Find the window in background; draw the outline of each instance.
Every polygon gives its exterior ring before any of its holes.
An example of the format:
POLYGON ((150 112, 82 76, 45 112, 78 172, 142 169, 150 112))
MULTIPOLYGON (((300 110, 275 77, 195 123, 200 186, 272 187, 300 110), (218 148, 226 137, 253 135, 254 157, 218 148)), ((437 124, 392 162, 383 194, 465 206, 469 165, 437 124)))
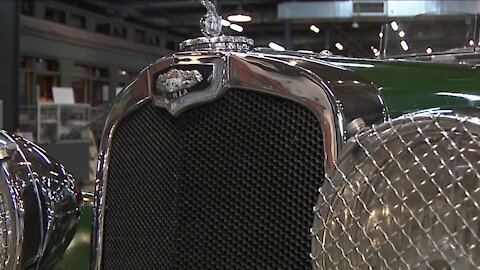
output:
POLYGON ((126 38, 126 28, 121 26, 113 26, 113 36, 115 37, 122 38, 126 38))
POLYGON ((20 105, 27 105, 32 104, 34 99, 33 94, 34 94, 33 89, 34 66, 33 64, 34 58, 22 56, 20 60, 20 72, 19 85, 20 105))
POLYGON ((46 7, 45 10, 45 19, 51 21, 59 23, 65 23, 66 21, 66 14, 64 11, 56 9, 50 7, 46 7))
POLYGON ((142 30, 136 29, 134 31, 134 41, 137 42, 141 43, 145 43, 146 39, 146 32, 142 30))
POLYGON ((176 50, 176 43, 173 41, 167 41, 166 44, 166 48, 170 50, 176 50))
POLYGON ((111 35, 111 25, 108 23, 102 23, 100 22, 96 24, 96 32, 99 33, 109 35, 111 35))
POLYGON ((36 104, 38 99, 39 102, 52 102, 53 98, 52 91, 52 87, 60 85, 60 79, 59 66, 58 61, 49 59, 37 58, 22 56, 20 62, 20 104, 25 105, 36 104))
POLYGON ((80 103, 88 103, 94 106, 99 106, 104 103, 108 102, 109 84, 109 78, 108 69, 79 64, 74 64, 74 71, 72 81, 72 87, 74 91, 75 98, 75 102, 80 103))
POLYGON ((39 102, 53 102, 52 87, 60 85, 59 66, 58 61, 54 60, 48 60, 40 58, 35 59, 36 83, 36 87, 38 92, 38 98, 39 102))
POLYGON ((22 0, 21 3, 21 14, 31 16, 33 16, 33 6, 34 8, 33 0, 22 0))
POLYGON ((86 27, 86 18, 83 16, 74 14, 70 14, 70 16, 68 24, 69 25, 73 27, 85 29, 86 27))
POLYGON ((159 45, 160 47, 160 40, 158 36, 153 36, 149 38, 149 40, 148 44, 154 46, 158 47, 159 45))

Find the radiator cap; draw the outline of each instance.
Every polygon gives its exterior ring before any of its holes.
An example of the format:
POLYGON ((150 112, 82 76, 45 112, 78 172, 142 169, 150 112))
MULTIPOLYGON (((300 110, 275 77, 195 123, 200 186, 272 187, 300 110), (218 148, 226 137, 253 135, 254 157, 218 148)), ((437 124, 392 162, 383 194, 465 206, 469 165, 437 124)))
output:
POLYGON ((198 50, 206 51, 218 50, 239 51, 248 51, 253 47, 254 43, 252 39, 241 36, 231 36, 221 35, 222 29, 222 23, 221 25, 222 18, 217 13, 214 4, 208 0, 201 0, 201 2, 207 10, 207 13, 201 18, 200 23, 201 31, 205 36, 184 41, 179 45, 180 51, 200 51, 198 50))

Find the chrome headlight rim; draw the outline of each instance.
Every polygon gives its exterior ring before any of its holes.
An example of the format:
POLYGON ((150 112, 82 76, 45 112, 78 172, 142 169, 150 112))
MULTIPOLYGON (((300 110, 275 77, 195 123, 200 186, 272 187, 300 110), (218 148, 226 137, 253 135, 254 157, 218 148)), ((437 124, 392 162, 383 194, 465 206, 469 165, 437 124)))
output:
POLYGON ((0 188, 0 236, 0 268, 5 269, 16 269, 20 266, 22 253, 24 225, 24 215, 25 211, 20 194, 20 187, 18 184, 18 175, 16 174, 17 166, 23 166, 28 167, 28 164, 22 155, 18 155, 17 145, 12 137, 2 130, 0 133, 0 147, 2 151, 1 159, 2 173, 0 188))
MULTIPOLYGON (((388 162, 395 163, 399 157, 392 155, 386 157, 375 165, 373 161, 367 167, 368 159, 372 159, 378 149, 388 149, 397 141, 414 137, 413 142, 406 146, 406 150, 419 167, 423 166, 428 172, 434 169, 451 166, 449 156, 441 157, 449 152, 438 148, 444 147, 461 151, 460 159, 463 166, 469 167, 470 178, 477 178, 479 164, 471 161, 474 154, 462 149, 470 147, 476 156, 480 150, 479 136, 480 132, 480 122, 477 113, 469 117, 451 110, 437 110, 404 116, 383 124, 357 135, 348 142, 334 169, 328 173, 324 184, 319 190, 320 194, 318 202, 314 209, 315 215, 312 231, 312 256, 314 269, 328 269, 345 266, 354 268, 386 264, 396 259, 389 259, 386 250, 398 252, 396 260, 407 266, 412 260, 403 258, 400 251, 408 249, 403 247, 395 251, 395 240, 386 238, 396 233, 385 230, 387 221, 378 219, 373 223, 380 229, 372 229, 365 217, 372 213, 367 210, 375 209, 373 201, 389 200, 388 192, 395 189, 397 180, 403 178, 398 172, 397 179, 389 179, 388 162), (439 163, 426 166, 422 164, 427 153, 422 151, 422 143, 433 148, 430 154, 439 163), (389 249, 383 245, 375 246, 371 232, 379 233, 379 239, 383 237, 385 242, 393 247, 389 249), (380 262, 369 264, 373 257, 380 257, 380 262), (361 162, 356 162, 361 154, 367 155, 361 162), (357 214, 359 208, 369 214, 357 214), (378 181, 383 180, 389 184, 378 185, 378 181), (364 235, 364 240, 354 235, 364 235), (363 182, 354 180, 363 178, 363 182), (462 136, 464 141, 457 141, 462 136), (363 169, 364 175, 360 175, 363 169), (439 143, 438 138, 442 138, 439 143)), ((448 254, 436 244, 435 226, 447 231, 452 225, 441 220, 442 213, 433 216, 437 221, 430 230, 426 230, 423 239, 431 242, 432 249, 430 261, 417 257, 417 265, 429 265, 437 262, 462 267, 457 255, 448 254)), ((440 198, 444 198, 447 203, 435 204, 438 199, 432 196, 433 206, 440 205, 450 209, 457 200, 444 191, 456 185, 454 184, 443 186, 441 182, 445 177, 441 173, 437 176, 433 175, 430 186, 437 188, 440 198)), ((447 239, 443 243, 452 242, 464 256, 472 251, 463 247, 454 234, 445 233, 447 239)), ((463 228, 468 226, 462 218, 466 211, 456 209, 449 212, 456 211, 463 228)), ((480 266, 479 258, 469 258, 465 265, 480 266)), ((424 207, 417 209, 433 213, 437 209, 424 207)), ((420 178, 406 181, 425 183, 430 182, 420 178)), ((409 193, 401 197, 405 202, 412 198, 409 193)), ((421 189, 416 191, 417 195, 427 194, 421 189)), ((417 213, 410 213, 411 219, 415 221, 417 213)), ((477 217, 480 217, 480 209, 474 209, 477 217)), ((408 167, 408 173, 414 172, 416 168, 408 167)), ((416 251, 420 257, 424 255, 423 251, 416 251)), ((416 245, 415 238, 410 246, 416 245)), ((390 212, 389 220, 394 220, 390 212)), ((404 230, 400 226, 397 230, 404 230)))

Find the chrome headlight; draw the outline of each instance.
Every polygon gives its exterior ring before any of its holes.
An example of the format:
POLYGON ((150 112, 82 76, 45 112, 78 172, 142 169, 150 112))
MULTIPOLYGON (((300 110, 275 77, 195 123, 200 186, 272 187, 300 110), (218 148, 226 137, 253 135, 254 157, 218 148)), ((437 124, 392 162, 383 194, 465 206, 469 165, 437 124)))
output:
POLYGON ((81 194, 72 176, 68 174, 63 166, 46 154, 44 150, 32 143, 20 137, 0 131, 0 157, 2 168, 2 176, 0 186, 0 269, 23 269, 27 268, 46 269, 53 269, 55 264, 61 259, 64 251, 73 236, 80 213, 81 202, 81 194))
POLYGON ((319 200, 315 208, 315 216, 313 228, 312 255, 316 269, 480 269, 480 263, 480 125, 479 118, 463 116, 453 111, 445 110, 403 117, 376 127, 350 139, 342 155, 320 190, 319 200))

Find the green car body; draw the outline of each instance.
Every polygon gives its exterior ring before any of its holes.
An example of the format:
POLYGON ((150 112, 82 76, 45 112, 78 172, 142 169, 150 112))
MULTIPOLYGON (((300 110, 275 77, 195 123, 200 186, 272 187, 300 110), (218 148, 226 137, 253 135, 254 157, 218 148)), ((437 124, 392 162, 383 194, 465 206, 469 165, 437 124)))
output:
POLYGON ((90 260, 90 248, 91 232, 93 216, 93 194, 83 192, 83 205, 82 214, 79 222, 79 226, 75 235, 66 251, 62 260, 58 265, 57 269, 69 270, 73 270, 88 269, 90 260))
POLYGON ((424 109, 445 106, 476 106, 480 105, 480 68, 474 65, 464 64, 437 63, 414 61, 392 60, 355 59, 349 58, 340 58, 327 60, 352 69, 358 72, 363 76, 375 84, 381 92, 383 96, 391 117, 395 117, 407 113, 424 109))
MULTIPOLYGON (((360 59, 333 57, 321 57, 322 60, 354 70, 373 83, 381 92, 391 117, 395 117, 407 113, 429 108, 449 106, 480 105, 480 69, 473 65, 463 64, 434 63, 413 61, 360 59)), ((84 194, 84 207, 79 228, 75 236, 66 252, 62 261, 58 266, 57 270, 83 270, 88 269, 90 260, 90 241, 93 218, 93 198, 91 194, 84 194)), ((354 104, 351 106, 362 106, 362 104, 354 104)))

